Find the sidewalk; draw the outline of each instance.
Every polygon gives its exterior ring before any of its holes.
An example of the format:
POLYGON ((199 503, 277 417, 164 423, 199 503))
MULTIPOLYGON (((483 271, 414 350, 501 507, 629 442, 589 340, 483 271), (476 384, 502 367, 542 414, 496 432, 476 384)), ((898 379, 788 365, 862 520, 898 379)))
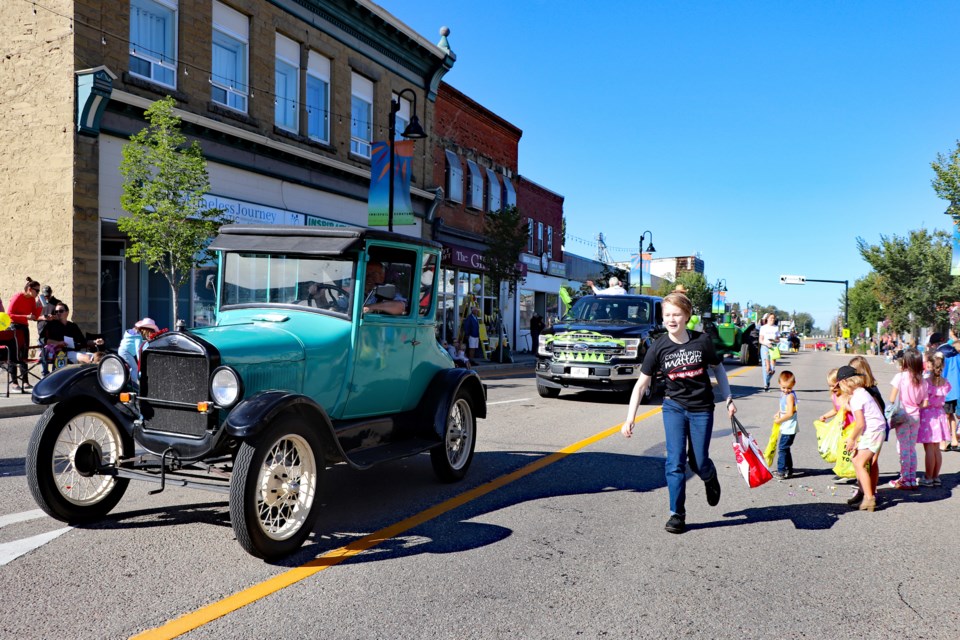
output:
MULTIPOLYGON (((36 415, 42 414, 47 407, 32 402, 30 393, 23 393, 11 390, 9 398, 3 395, 4 388, 0 386, 0 419, 36 415)), ((510 356, 513 362, 507 363, 502 363, 485 360, 478 361, 473 368, 483 377, 486 373, 512 371, 533 371, 536 359, 535 355, 528 353, 511 353, 510 356)))

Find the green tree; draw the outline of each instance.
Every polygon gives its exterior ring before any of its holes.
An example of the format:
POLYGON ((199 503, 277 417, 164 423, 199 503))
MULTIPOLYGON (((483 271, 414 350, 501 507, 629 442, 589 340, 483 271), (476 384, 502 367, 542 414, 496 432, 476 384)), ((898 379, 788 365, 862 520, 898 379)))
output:
MULTIPOLYGON (((876 331, 877 322, 882 321, 885 316, 884 309, 879 299, 878 290, 879 278, 876 272, 872 272, 857 280, 849 291, 849 311, 848 324, 852 334, 862 334, 868 327, 872 332, 876 331)), ((842 295, 840 299, 841 308, 843 308, 844 300, 842 295)))
POLYGON ((812 334, 814 330, 814 319, 811 314, 804 312, 799 312, 794 315, 795 328, 799 334, 808 335, 812 334))
MULTIPOLYGON (((497 315, 500 319, 499 294, 503 282, 507 284, 511 295, 516 291, 517 285, 523 276, 519 261, 520 252, 526 247, 528 240, 528 227, 517 206, 508 206, 497 212, 488 213, 485 217, 485 230, 488 241, 488 248, 484 255, 484 264, 486 272, 497 295, 498 304, 497 315)), ((499 321, 500 347, 504 344, 505 333, 502 321, 499 321)), ((504 351, 498 347, 499 360, 506 358, 504 351)))
POLYGON ((947 321, 949 302, 960 299, 960 286, 950 274, 951 252, 951 236, 945 231, 930 232, 925 229, 909 231, 909 237, 881 236, 880 245, 871 245, 861 238, 857 238, 858 250, 865 261, 871 265, 877 276, 874 290, 892 329, 898 332, 912 329, 916 326, 943 326, 947 321))
POLYGON ((162 274, 170 285, 174 324, 179 316, 177 291, 188 280, 192 267, 212 260, 212 253, 207 250, 208 243, 223 222, 223 209, 207 209, 201 197, 209 190, 209 180, 199 144, 195 141, 189 146, 185 146, 186 139, 180 130, 180 118, 173 113, 175 101, 169 96, 155 103, 144 113, 149 125, 132 137, 130 142, 124 146, 119 170, 123 178, 121 206, 132 215, 118 219, 118 228, 131 238, 125 256, 135 262, 144 262, 151 271, 162 274))
POLYGON ((691 301, 695 314, 700 314, 711 309, 712 303, 712 288, 707 283, 703 274, 695 272, 684 272, 679 274, 674 282, 663 280, 656 294, 660 296, 664 296, 675 290, 677 286, 682 285, 687 289, 686 295, 691 301))
POLYGON ((938 197, 947 200, 949 204, 946 212, 952 216, 955 224, 960 223, 960 141, 957 141, 957 147, 948 155, 938 154, 936 160, 930 164, 936 174, 932 182, 932 186, 938 197))

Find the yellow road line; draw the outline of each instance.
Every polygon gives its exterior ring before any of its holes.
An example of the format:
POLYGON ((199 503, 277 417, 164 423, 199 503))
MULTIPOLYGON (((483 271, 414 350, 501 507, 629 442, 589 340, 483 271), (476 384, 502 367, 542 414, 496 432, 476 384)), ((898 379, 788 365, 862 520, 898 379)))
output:
MULTIPOLYGON (((428 521, 492 492, 558 461, 573 453, 619 432, 623 424, 619 424, 532 462, 517 470, 447 500, 437 505, 339 548, 326 553, 306 563, 169 622, 159 627, 132 636, 132 640, 165 640, 177 637, 303 580, 325 569, 336 565, 428 521)), ((635 423, 644 420, 661 412, 661 407, 656 407, 637 417, 635 423)), ((756 367, 745 367, 727 375, 733 377, 756 367)))
MULTIPOLYGON (((412 516, 316 558, 304 564, 153 629, 132 636, 133 640, 157 640, 174 638, 206 624, 346 560, 424 523, 483 496, 560 460, 590 445, 619 432, 622 425, 617 425, 530 463, 519 469, 472 489, 412 516)), ((636 422, 657 414, 662 410, 658 407, 638 416, 636 422)))

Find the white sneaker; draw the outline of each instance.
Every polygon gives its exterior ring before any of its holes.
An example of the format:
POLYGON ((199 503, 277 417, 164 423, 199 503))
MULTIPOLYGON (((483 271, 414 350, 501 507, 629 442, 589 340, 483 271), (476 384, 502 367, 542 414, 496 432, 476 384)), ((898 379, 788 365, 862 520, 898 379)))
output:
POLYGON ((931 487, 935 484, 934 480, 924 477, 920 477, 922 478, 918 478, 918 485, 926 487, 931 487))

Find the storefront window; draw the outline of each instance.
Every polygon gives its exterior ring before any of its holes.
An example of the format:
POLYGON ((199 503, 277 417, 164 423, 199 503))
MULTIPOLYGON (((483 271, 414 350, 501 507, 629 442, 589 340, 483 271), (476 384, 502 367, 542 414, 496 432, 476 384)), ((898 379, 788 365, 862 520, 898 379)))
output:
POLYGON ((546 314, 545 318, 549 324, 556 322, 558 315, 558 306, 559 298, 558 294, 546 293, 544 297, 545 299, 545 308, 546 314))
POLYGON ((192 327, 212 326, 215 324, 216 286, 217 263, 212 263, 196 268, 193 272, 193 298, 192 321, 192 327))
POLYGON ((519 331, 518 329, 519 342, 518 347, 522 350, 532 350, 533 346, 530 341, 529 333, 530 321, 535 310, 535 291, 521 289, 518 293, 519 317, 519 331))

